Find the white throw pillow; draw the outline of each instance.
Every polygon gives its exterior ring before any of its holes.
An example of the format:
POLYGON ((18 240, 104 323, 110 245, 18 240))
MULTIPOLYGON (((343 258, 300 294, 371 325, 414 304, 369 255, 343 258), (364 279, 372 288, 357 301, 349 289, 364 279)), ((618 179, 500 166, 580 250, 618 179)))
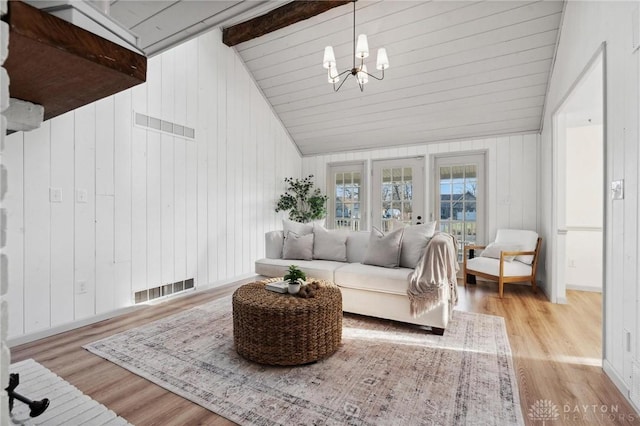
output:
POLYGON ((291 232, 290 231, 284 241, 283 252, 283 259, 312 260, 313 256, 313 244, 314 236, 313 234, 301 235, 291 232))
MULTIPOLYGON (((503 251, 522 251, 522 245, 507 244, 491 243, 481 252, 480 257, 486 257, 500 259, 501 253, 503 251)), ((505 261, 509 262, 513 261, 516 256, 505 256, 504 259, 505 261)))
POLYGON ((404 228, 404 234, 402 238, 402 242, 399 266, 414 269, 423 256, 426 247, 435 232, 436 221, 418 225, 412 225, 408 226, 400 221, 392 220, 392 230, 400 228, 404 228))
POLYGON ((293 232, 299 236, 310 234, 313 232, 313 223, 304 223, 293 221, 289 219, 282 219, 283 227, 283 231, 285 238, 288 237, 289 232, 293 232))
POLYGON ((297 222, 289 219, 283 219, 283 233, 286 239, 286 237, 290 231, 300 236, 310 234, 314 231, 313 230, 314 226, 320 226, 324 227, 325 219, 321 219, 319 220, 306 223, 297 222))
POLYGON ((371 233, 367 251, 364 258, 363 263, 366 264, 391 268, 397 268, 399 264, 402 241, 404 228, 397 229, 385 234, 373 226, 371 233))
POLYGON ((346 245, 348 234, 338 231, 330 231, 321 226, 314 226, 313 231, 314 238, 313 247, 313 259, 329 260, 343 262, 347 262, 346 245))

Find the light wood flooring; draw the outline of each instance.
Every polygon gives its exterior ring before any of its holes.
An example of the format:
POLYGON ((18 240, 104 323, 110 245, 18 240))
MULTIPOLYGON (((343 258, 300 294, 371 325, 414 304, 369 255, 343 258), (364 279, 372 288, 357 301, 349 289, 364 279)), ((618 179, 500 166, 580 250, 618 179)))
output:
MULTIPOLYGON (((505 317, 519 385, 521 404, 526 423, 532 425, 543 424, 528 418, 529 408, 538 400, 547 400, 556 405, 560 416, 559 421, 547 423, 561 425, 637 424, 640 419, 600 367, 601 349, 602 298, 600 294, 574 291, 568 291, 568 305, 551 304, 541 293, 533 294, 530 287, 518 285, 505 285, 505 297, 501 300, 497 295, 497 283, 480 283, 466 288, 459 284, 460 299, 456 309, 505 317), (603 414, 604 408, 610 412, 603 414)), ((127 329, 144 324, 232 293, 236 285, 193 294, 141 309, 115 318, 27 344, 12 348, 12 362, 33 358, 86 393, 135 425, 232 425, 233 423, 215 414, 82 349, 83 345, 127 329)))

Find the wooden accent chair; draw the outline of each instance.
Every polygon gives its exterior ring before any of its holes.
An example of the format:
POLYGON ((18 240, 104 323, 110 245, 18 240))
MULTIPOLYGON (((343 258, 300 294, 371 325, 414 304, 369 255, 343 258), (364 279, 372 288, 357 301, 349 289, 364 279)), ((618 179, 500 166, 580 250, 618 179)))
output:
POLYGON ((530 282, 535 293, 536 289, 536 273, 538 256, 542 240, 534 231, 506 229, 497 230, 496 238, 494 242, 486 246, 471 245, 464 248, 463 265, 464 285, 467 286, 467 276, 471 275, 498 282, 499 295, 502 299, 504 283, 523 282, 530 282), (474 259, 468 259, 468 252, 471 248, 475 250, 475 255, 474 259))

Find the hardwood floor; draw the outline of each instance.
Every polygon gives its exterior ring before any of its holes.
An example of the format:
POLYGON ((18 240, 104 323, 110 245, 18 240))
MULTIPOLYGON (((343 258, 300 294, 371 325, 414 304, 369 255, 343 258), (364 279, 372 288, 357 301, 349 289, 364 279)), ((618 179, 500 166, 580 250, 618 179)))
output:
MULTIPOLYGON (((530 287, 518 285, 506 285, 504 299, 497 298, 497 283, 480 283, 466 288, 459 284, 460 299, 456 309, 501 316, 505 318, 519 384, 522 411, 526 423, 532 425, 543 424, 528 417, 530 407, 538 401, 547 400, 556 405, 560 421, 547 423, 563 425, 632 424, 640 422, 640 418, 601 369, 601 295, 595 293, 568 291, 568 305, 551 304, 541 293, 533 294, 530 287)), ((197 305, 232 293, 235 286, 228 287, 197 293, 152 306, 146 306, 135 312, 31 343, 12 348, 12 362, 33 358, 95 399, 136 425, 233 425, 229 421, 82 349, 82 345, 190 308, 197 305)))

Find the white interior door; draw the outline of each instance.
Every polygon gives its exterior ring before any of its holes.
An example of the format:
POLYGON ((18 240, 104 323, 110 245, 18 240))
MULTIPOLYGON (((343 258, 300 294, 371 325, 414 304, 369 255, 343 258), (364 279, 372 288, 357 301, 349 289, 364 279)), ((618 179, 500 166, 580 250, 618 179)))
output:
POLYGON ((373 175, 372 182, 372 225, 387 233, 391 228, 391 221, 395 219, 408 224, 416 224, 423 223, 425 215, 424 157, 413 157, 411 158, 373 161, 372 168, 373 175))

